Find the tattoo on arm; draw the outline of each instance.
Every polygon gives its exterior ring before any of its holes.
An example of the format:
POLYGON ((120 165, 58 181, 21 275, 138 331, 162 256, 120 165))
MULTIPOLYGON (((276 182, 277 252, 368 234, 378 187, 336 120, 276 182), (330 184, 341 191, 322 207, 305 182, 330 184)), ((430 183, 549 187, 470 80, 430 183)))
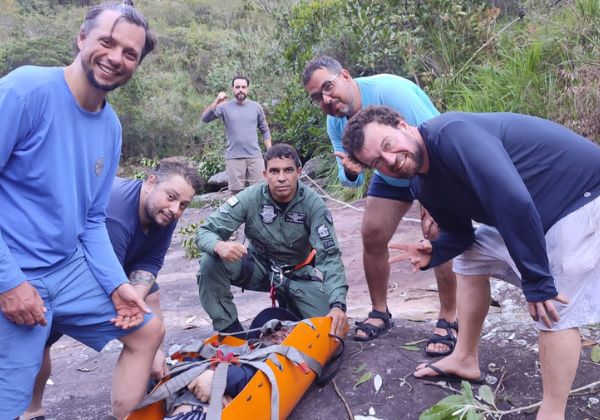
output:
POLYGON ((141 285, 148 286, 152 284, 155 280, 155 276, 150 272, 139 270, 137 270, 130 273, 129 278, 132 285, 141 285))

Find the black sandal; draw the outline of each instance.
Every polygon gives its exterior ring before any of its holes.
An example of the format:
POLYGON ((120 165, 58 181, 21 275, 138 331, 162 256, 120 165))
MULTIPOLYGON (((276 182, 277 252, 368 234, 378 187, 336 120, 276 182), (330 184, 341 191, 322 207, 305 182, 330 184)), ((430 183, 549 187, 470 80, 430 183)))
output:
POLYGON ((352 335, 353 340, 363 342, 370 341, 381 336, 390 331, 394 324, 391 313, 387 310, 384 312, 373 310, 368 313, 368 317, 363 322, 358 321, 354 324, 356 325, 353 336, 352 335), (377 326, 366 322, 369 318, 382 320, 385 324, 381 326, 377 326), (356 332, 360 331, 365 332, 366 336, 357 336, 356 332))
POLYGON ((438 319, 436 324, 436 328, 445 329, 447 334, 443 335, 435 333, 432 336, 427 342, 426 349, 431 344, 435 344, 439 343, 448 346, 448 350, 441 352, 430 351, 426 350, 426 356, 435 357, 446 356, 452 353, 456 345, 457 337, 452 330, 456 330, 458 333, 458 321, 456 321, 451 323, 444 319, 438 319))

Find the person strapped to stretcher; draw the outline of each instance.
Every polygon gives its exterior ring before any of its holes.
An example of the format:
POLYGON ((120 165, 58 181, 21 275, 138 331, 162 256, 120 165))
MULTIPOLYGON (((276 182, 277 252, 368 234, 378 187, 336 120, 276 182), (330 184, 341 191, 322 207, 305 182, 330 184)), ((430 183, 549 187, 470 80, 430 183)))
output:
POLYGON ((255 418, 275 419, 286 417, 299 400, 315 377, 319 378, 318 383, 322 385, 332 378, 335 372, 325 375, 323 367, 331 356, 333 362, 343 354, 343 341, 337 337, 333 341, 327 333, 330 320, 323 317, 299 321, 293 314, 280 308, 269 308, 262 311, 251 324, 247 342, 220 334, 202 342, 185 347, 171 355, 171 359, 179 361, 167 376, 126 420, 142 419, 193 420, 239 418, 237 411, 242 410, 246 416, 253 410, 247 403, 253 399, 262 402, 254 408, 260 408, 260 416, 255 418), (142 410, 158 404, 162 414, 151 414, 142 410), (248 385, 258 371, 264 375, 253 386, 248 385), (233 401, 237 401, 229 412, 222 410, 233 401), (244 399, 234 400, 243 390, 247 393, 244 399))
POLYGON ((265 153, 265 182, 251 186, 230 199, 208 217, 199 229, 195 241, 202 253, 198 275, 199 292, 201 304, 210 317, 216 332, 231 333, 243 331, 230 289, 232 284, 247 290, 270 292, 271 301, 292 312, 301 319, 319 316, 332 317, 331 334, 342 335, 347 323, 346 308, 347 282, 331 214, 320 196, 300 182, 301 166, 298 153, 288 144, 276 144, 265 153), (228 240, 243 223, 247 244, 228 240))

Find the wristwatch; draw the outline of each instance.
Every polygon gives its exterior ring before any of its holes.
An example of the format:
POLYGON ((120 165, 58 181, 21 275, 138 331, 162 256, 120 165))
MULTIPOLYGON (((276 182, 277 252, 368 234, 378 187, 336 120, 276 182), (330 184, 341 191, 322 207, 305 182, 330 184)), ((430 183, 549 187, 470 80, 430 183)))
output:
POLYGON ((330 309, 331 309, 335 307, 340 309, 344 312, 346 312, 347 307, 346 304, 339 302, 334 302, 329 305, 330 309))

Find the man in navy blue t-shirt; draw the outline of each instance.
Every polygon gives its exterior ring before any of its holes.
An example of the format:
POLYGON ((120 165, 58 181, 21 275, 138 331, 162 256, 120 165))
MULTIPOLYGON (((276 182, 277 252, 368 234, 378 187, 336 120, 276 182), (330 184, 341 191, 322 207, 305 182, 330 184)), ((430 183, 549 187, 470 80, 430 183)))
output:
MULTIPOLYGON (((179 158, 164 158, 146 177, 145 181, 115 178, 113 184, 107 209, 106 226, 115 254, 134 288, 157 317, 161 316, 158 284, 155 280, 164 262, 165 255, 170 245, 172 236, 178 221, 200 187, 200 179, 195 168, 184 160, 179 158)), ((44 358, 35 385, 31 404, 24 414, 24 418, 29 418, 35 414, 42 413, 42 400, 44 388, 51 372, 50 347, 64 334, 52 329, 44 351, 44 358)), ((159 379, 166 373, 165 356, 160 347, 156 354, 152 368, 151 377, 159 379)))
POLYGON ((544 398, 537 419, 564 416, 567 400, 577 367, 581 348, 579 326, 600 322, 600 226, 600 146, 553 122, 524 115, 505 113, 446 113, 416 127, 410 126, 394 111, 385 107, 371 107, 356 115, 349 123, 344 136, 344 144, 350 155, 384 173, 411 178, 411 189, 437 222, 441 231, 437 240, 393 246, 404 253, 391 261, 410 260, 416 270, 430 268, 453 258, 458 280, 458 316, 461 322, 456 350, 451 355, 435 363, 418 366, 415 376, 420 378, 482 380, 477 355, 480 334, 490 297, 489 276, 500 278, 522 287, 531 317, 537 322, 544 398), (484 224, 474 231, 472 219, 484 224))

